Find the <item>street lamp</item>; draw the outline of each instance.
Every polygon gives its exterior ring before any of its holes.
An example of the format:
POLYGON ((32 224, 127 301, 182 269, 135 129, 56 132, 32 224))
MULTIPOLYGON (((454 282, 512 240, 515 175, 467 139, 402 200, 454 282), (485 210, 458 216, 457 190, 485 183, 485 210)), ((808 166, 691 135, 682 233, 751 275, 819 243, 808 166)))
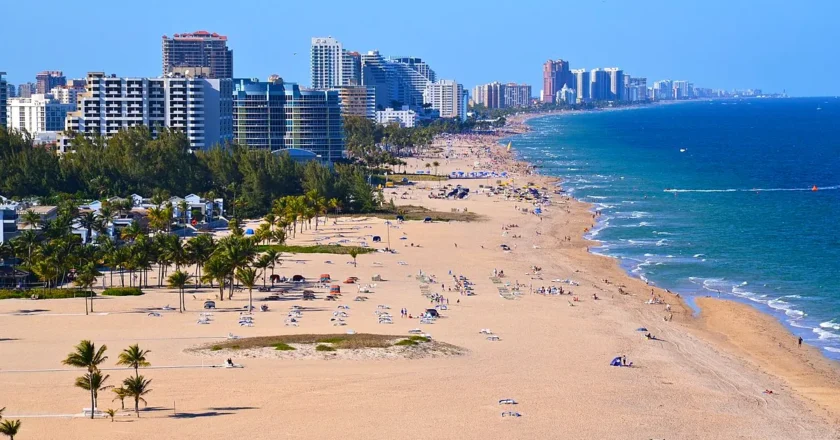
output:
POLYGON ((388 250, 391 251, 390 234, 390 232, 391 222, 386 220, 386 222, 385 222, 387 230, 386 229, 387 237, 388 250))

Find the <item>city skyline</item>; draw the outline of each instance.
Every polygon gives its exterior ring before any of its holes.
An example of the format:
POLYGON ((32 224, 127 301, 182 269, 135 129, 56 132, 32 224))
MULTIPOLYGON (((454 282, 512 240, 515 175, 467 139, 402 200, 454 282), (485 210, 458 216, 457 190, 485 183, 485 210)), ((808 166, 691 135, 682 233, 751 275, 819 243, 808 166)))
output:
MULTIPOLYGON (((829 15, 782 7, 782 2, 769 2, 763 7, 742 7, 716 0, 705 2, 704 6, 678 5, 656 0, 642 8, 617 8, 613 1, 593 4, 563 4, 564 16, 588 12, 596 21, 566 20, 562 35, 542 26, 528 26, 529 36, 515 28, 496 29, 468 26, 494 12, 475 8, 475 4, 448 5, 454 14, 437 15, 435 1, 411 13, 417 20, 400 20, 401 29, 390 26, 357 26, 352 17, 364 15, 367 21, 384 23, 398 11, 387 8, 358 8, 338 2, 326 2, 330 13, 313 23, 302 19, 312 12, 298 4, 264 7, 301 17, 300 23, 289 20, 290 25, 272 31, 272 39, 266 40, 264 30, 272 13, 250 17, 248 26, 237 25, 213 6, 196 11, 179 4, 167 4, 172 13, 161 19, 151 16, 154 7, 141 9, 130 23, 108 20, 106 11, 89 8, 90 20, 99 20, 99 29, 77 28, 69 37, 84 41, 111 30, 121 37, 100 39, 98 51, 69 51, 51 37, 36 35, 25 45, 7 45, 1 67, 11 84, 31 82, 39 71, 62 70, 67 78, 80 78, 90 71, 107 71, 126 76, 152 77, 160 75, 160 36, 201 29, 229 36, 229 46, 236 54, 236 77, 264 77, 275 72, 288 79, 309 86, 309 44, 312 36, 335 36, 345 47, 360 51, 377 49, 383 54, 421 56, 444 77, 454 79, 468 87, 495 81, 532 84, 536 95, 543 80, 535 68, 551 58, 569 60, 571 69, 618 66, 627 72, 653 80, 687 78, 704 87, 727 89, 759 88, 769 92, 787 91, 791 96, 840 95, 840 86, 828 77, 839 61, 824 56, 838 31, 830 27, 829 15), (785 65, 804 65, 817 74, 806 82, 794 81, 777 66, 782 58, 785 65), (739 20, 737 27, 719 17, 750 13, 750 23, 762 22, 760 26, 739 20), (421 32, 433 15, 437 26, 450 32, 421 32), (504 63, 494 63, 490 69, 479 61, 497 58, 499 53, 505 53, 504 63), (669 14, 657 21, 655 11, 670 5, 669 14), (587 36, 574 39, 575 44, 566 44, 563 35, 587 36), (683 20, 666 19, 682 11, 683 20)), ((0 38, 10 41, 24 31, 22 22, 10 21, 0 32, 0 38)), ((542 1, 517 7, 523 16, 538 17, 542 8, 552 6, 542 1)), ((7 9, 12 16, 23 7, 18 2, 7 9)), ((821 1, 825 10, 835 7, 831 2, 821 1)))

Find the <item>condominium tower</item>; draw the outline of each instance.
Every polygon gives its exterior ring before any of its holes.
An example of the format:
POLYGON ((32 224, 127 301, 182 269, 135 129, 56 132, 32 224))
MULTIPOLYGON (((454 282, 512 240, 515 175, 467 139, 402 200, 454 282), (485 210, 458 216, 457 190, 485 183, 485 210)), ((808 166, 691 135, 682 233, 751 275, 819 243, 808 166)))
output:
POLYGON ((228 79, 233 77, 233 51, 227 47, 227 37, 222 35, 205 31, 197 31, 192 33, 176 34, 172 37, 162 36, 163 76, 179 73, 185 76, 193 75, 200 76, 210 79, 228 79))
POLYGON ((36 85, 34 93, 41 94, 48 94, 52 88, 66 85, 67 80, 62 71, 42 71, 36 75, 36 85))
POLYGON ((576 97, 577 103, 584 103, 590 101, 590 73, 583 69, 570 70, 573 76, 574 88, 576 92, 576 97))
POLYGON ((609 86, 608 99, 616 101, 623 100, 625 99, 624 92, 624 72, 618 68, 615 67, 603 69, 609 76, 609 86))
POLYGON ((466 95, 462 85, 452 80, 440 80, 427 86, 424 92, 424 103, 430 105, 432 109, 439 110, 441 118, 459 118, 462 120, 466 119, 466 100, 464 99, 466 95))
POLYGON ((63 104, 49 94, 34 94, 27 98, 15 98, 9 99, 6 107, 8 112, 7 125, 10 130, 24 131, 34 136, 44 132, 55 132, 64 130, 65 124, 65 118, 68 112, 73 110, 75 106, 70 104, 63 104))
POLYGON ((154 137, 162 127, 184 132, 188 139, 191 149, 203 149, 232 140, 232 83, 230 79, 216 79, 176 76, 161 78, 123 78, 113 75, 107 76, 102 72, 90 72, 87 77, 86 91, 78 95, 77 110, 67 114, 65 129, 90 136, 99 135, 109 139, 119 131, 133 126, 144 125, 149 127, 154 137))
POLYGON ((544 63, 543 68, 543 91, 542 100, 546 103, 553 103, 556 93, 562 89, 564 85, 573 86, 572 82, 572 78, 568 62, 561 59, 556 60, 549 60, 544 63))

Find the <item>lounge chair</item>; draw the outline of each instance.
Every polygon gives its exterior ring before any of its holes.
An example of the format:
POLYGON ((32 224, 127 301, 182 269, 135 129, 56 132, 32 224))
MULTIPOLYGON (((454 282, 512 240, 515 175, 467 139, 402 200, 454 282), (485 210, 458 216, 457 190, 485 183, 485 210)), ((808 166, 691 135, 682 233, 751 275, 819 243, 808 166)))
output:
POLYGON ((502 417, 517 417, 517 418, 522 416, 520 413, 511 411, 505 411, 507 412, 502 412, 502 417))
POLYGON ((423 332, 424 331, 418 328, 416 328, 408 331, 409 334, 422 334, 423 332))
POLYGON ((490 341, 500 341, 500 337, 496 335, 488 335, 486 339, 490 341))
POLYGON ((515 401, 516 400, 509 398, 505 398, 507 399, 503 399, 499 400, 499 404, 510 404, 515 405, 519 403, 515 401))
POLYGON ((489 329, 482 329, 478 332, 481 334, 484 334, 489 335, 493 334, 491 330, 489 329))
POLYGON ((434 323, 434 319, 428 318, 422 318, 420 321, 421 324, 432 324, 434 323))
POLYGON ((155 317, 160 317, 163 316, 159 313, 155 312, 151 312, 146 316, 155 317))

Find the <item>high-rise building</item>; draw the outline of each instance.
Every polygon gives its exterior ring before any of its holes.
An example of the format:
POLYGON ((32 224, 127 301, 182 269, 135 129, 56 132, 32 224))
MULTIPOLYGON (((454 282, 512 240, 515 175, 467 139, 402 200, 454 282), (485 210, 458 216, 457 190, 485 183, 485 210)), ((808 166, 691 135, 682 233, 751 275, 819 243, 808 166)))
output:
POLYGON ((361 85, 361 54, 358 52, 353 52, 345 50, 342 55, 342 71, 341 86, 356 86, 361 85))
POLYGON ((285 149, 306 150, 322 160, 333 161, 343 158, 345 154, 345 148, 342 115, 338 92, 334 90, 305 90, 293 83, 284 83, 285 99, 284 108, 286 124, 285 143, 285 149))
POLYGON ((172 37, 162 36, 163 72, 163 77, 177 72, 185 76, 194 75, 199 75, 209 79, 229 79, 233 77, 233 51, 227 47, 227 37, 218 34, 205 31, 197 31, 192 33, 176 34, 172 37))
POLYGON ((637 78, 625 74, 625 100, 632 102, 639 102, 648 100, 647 91, 647 82, 646 78, 637 78))
POLYGON ((371 87, 357 85, 359 86, 344 86, 337 88, 341 105, 341 109, 344 116, 359 116, 374 120, 376 116, 375 90, 371 87))
POLYGON ((259 149, 272 151, 284 149, 285 123, 285 115, 284 111, 285 93, 282 79, 278 77, 271 77, 268 82, 261 82, 257 79, 235 79, 233 86, 233 138, 239 144, 252 149, 259 149))
POLYGON ((339 86, 343 84, 344 63, 344 51, 341 43, 333 37, 315 37, 311 39, 311 58, 310 62, 311 74, 311 85, 313 89, 320 90, 330 89, 339 86))
POLYGON ((610 80, 610 74, 604 70, 596 68, 590 71, 590 81, 589 96, 591 101, 605 101, 611 99, 610 80))
POLYGON ((672 93, 673 99, 679 100, 692 98, 693 91, 692 93, 693 86, 687 81, 680 80, 676 81, 673 81, 672 85, 673 91, 672 93))
POLYGON ((558 103, 562 102, 568 105, 572 105, 577 102, 575 89, 568 86, 564 85, 562 89, 556 93, 555 102, 558 103))
POLYGON ((589 102, 591 98, 590 95, 590 73, 583 69, 570 70, 573 77, 573 85, 576 92, 576 103, 582 103, 589 102))
POLYGON ((36 93, 36 84, 29 82, 27 83, 23 83, 18 86, 18 90, 17 97, 27 98, 31 97, 32 94, 36 93))
POLYGON ((66 85, 67 80, 62 71, 42 71, 36 75, 36 89, 35 93, 40 94, 47 94, 55 87, 66 85))
POLYGON ((544 63, 543 68, 543 102, 549 103, 553 103, 556 93, 561 90, 564 85, 573 86, 569 63, 561 59, 556 60, 549 60, 544 63))
POLYGON ((466 103, 464 99, 465 93, 462 85, 452 80, 441 80, 427 85, 424 95, 424 103, 430 105, 432 109, 439 111, 442 118, 457 118, 465 119, 466 111, 466 103))
POLYGON ((670 100, 674 99, 673 90, 673 82, 670 80, 660 80, 653 83, 653 95, 650 97, 655 100, 670 100))
POLYGON ((375 92, 376 107, 381 110, 387 107, 398 108, 403 105, 407 105, 413 108, 420 108, 423 104, 423 95, 427 86, 433 82, 430 78, 436 78, 434 71, 424 62, 418 58, 404 57, 386 59, 376 51, 370 51, 361 57, 362 65, 362 84, 374 88, 375 92))
POLYGON ((216 79, 176 76, 161 78, 121 78, 114 75, 108 76, 101 72, 90 72, 87 78, 86 91, 78 95, 76 111, 67 113, 64 130, 77 132, 88 136, 99 135, 109 139, 120 130, 139 125, 148 126, 155 137, 163 127, 184 132, 192 149, 205 149, 231 140, 233 132, 232 119, 232 83, 230 79, 216 79))
POLYGON ((614 67, 610 68, 605 68, 604 70, 609 76, 609 85, 608 100, 617 101, 624 100, 624 73, 621 69, 614 67))
POLYGON ((60 103, 50 94, 34 94, 29 98, 13 98, 7 101, 7 128, 21 131, 25 131, 31 135, 35 136, 45 132, 54 132, 64 130, 65 118, 68 112, 74 109, 73 105, 60 103))
POLYGON ((8 85, 5 78, 6 72, 0 72, 0 127, 7 127, 7 113, 8 85))
POLYGON ((509 83, 504 85, 504 102, 506 107, 529 107, 531 104, 531 95, 532 89, 530 85, 524 84, 509 83))
POLYGON ((6 97, 9 98, 17 97, 17 88, 14 84, 6 83, 5 82, 6 92, 6 97))
POLYGON ((492 83, 476 86, 473 91, 473 97, 474 103, 484 106, 489 109, 495 109, 507 107, 505 100, 506 86, 498 82, 494 82, 492 83))

